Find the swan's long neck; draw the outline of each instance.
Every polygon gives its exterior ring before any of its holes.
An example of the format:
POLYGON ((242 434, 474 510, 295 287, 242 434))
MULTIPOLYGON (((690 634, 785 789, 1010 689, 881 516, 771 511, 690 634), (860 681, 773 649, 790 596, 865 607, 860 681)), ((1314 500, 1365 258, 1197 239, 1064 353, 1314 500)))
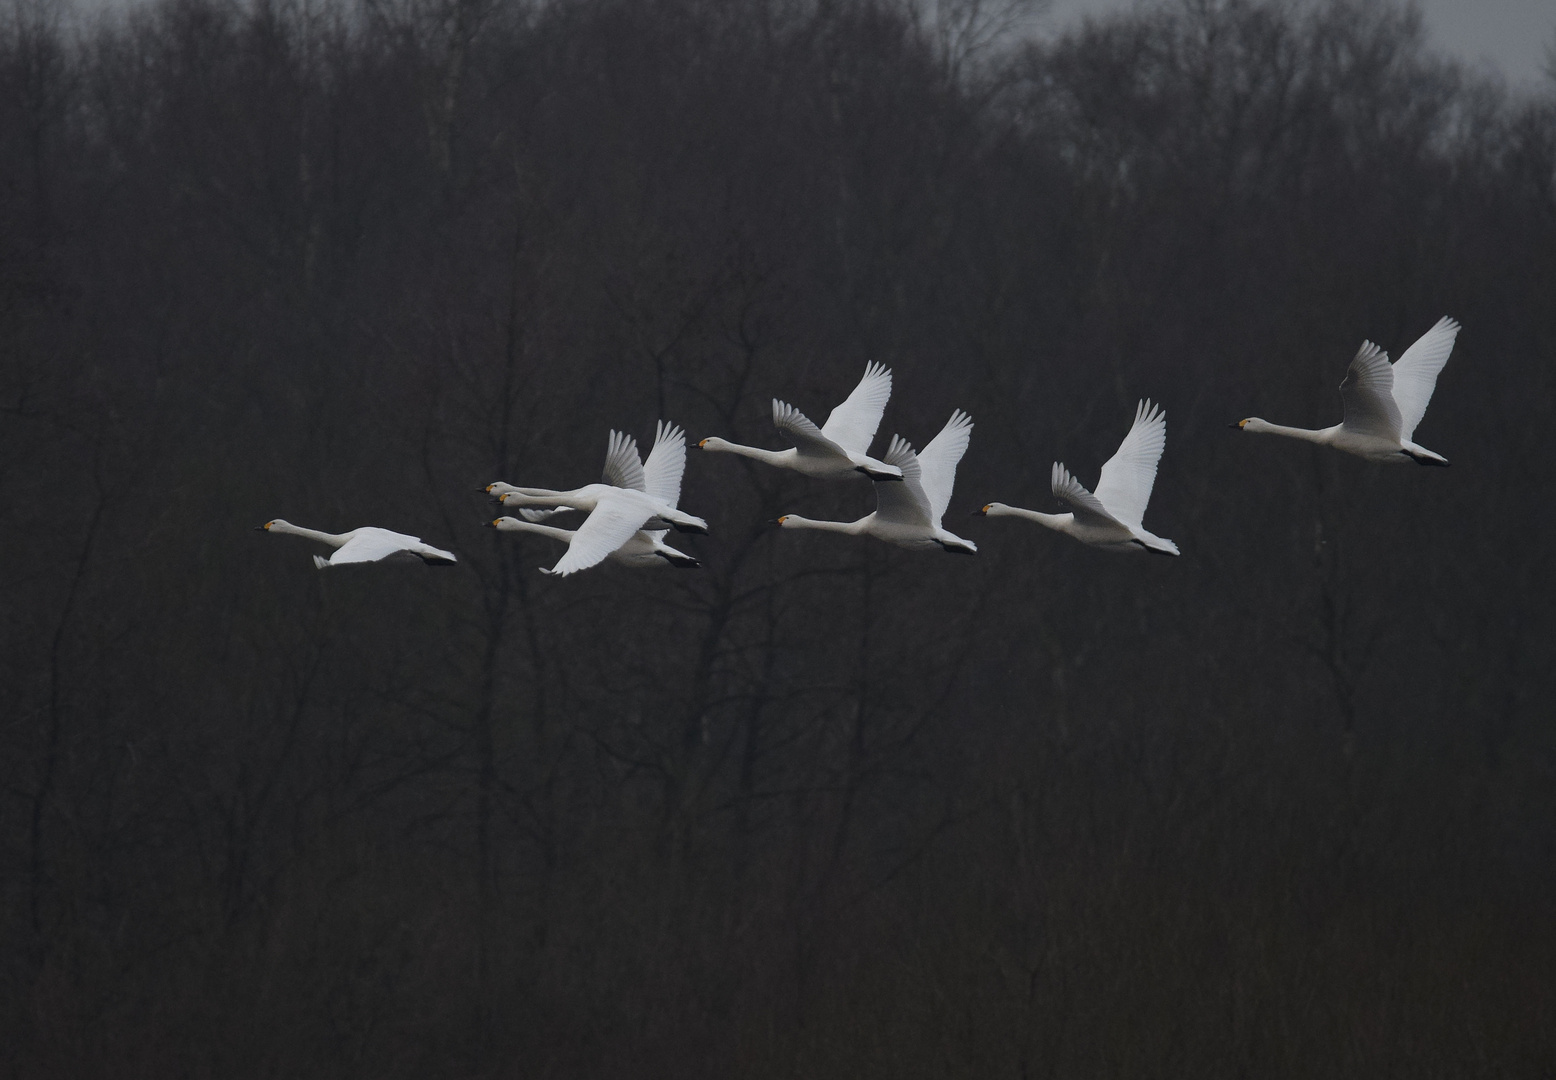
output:
POLYGON ((275 533, 285 533, 300 536, 322 542, 336 548, 343 546, 351 538, 346 534, 333 534, 297 526, 284 521, 273 521, 267 531, 275 533))
POLYGON ((794 450, 774 451, 734 443, 718 438, 709 438, 702 441, 701 448, 708 451, 732 453, 781 467, 795 454, 794 450))
POLYGON ((1245 423, 1244 430, 1248 432, 1280 435, 1319 444, 1327 444, 1331 442, 1339 427, 1314 430, 1273 424, 1254 417, 1245 423))
POLYGON ((1006 516, 1023 518, 1037 522, 1051 529, 1062 532, 1066 531, 1073 522, 1073 513, 1051 514, 992 502, 985 509, 984 514, 989 517, 1006 516))
POLYGON ((865 530, 865 523, 870 519, 868 517, 852 522, 843 522, 807 519, 798 515, 790 514, 778 519, 782 528, 808 529, 855 535, 861 535, 865 530))
POLYGON ((575 535, 574 531, 527 521, 510 517, 499 518, 496 527, 501 531, 525 532, 548 537, 570 544, 575 535))
POLYGON ((526 506, 549 507, 572 506, 574 500, 581 498, 585 494, 584 489, 574 489, 570 491, 560 492, 547 489, 521 489, 508 493, 502 500, 502 506, 526 506))

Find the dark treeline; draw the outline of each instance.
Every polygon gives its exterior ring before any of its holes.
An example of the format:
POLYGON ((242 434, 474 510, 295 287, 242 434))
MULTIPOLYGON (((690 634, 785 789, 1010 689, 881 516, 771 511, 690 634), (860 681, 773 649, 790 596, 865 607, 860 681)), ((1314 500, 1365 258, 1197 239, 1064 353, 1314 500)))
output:
POLYGON ((21 1077, 1536 1077, 1556 1059, 1556 754, 1549 424, 1556 411, 1556 97, 1510 95, 1431 54, 1415 17, 1390 4, 1183 1, 1024 44, 975 2, 927 10, 875 0, 387 0, 305 3, 165 0, 103 24, 78 20, 40 0, 5 0, 0 59, 0 1074, 21 1077), (483 530, 489 480, 568 487, 596 480, 611 426, 651 439, 655 420, 775 448, 772 396, 822 418, 875 359, 897 373, 883 430, 924 445, 959 405, 978 423, 946 524, 982 547, 966 559, 763 528, 779 512, 854 518, 870 509, 869 484, 825 484, 691 449, 683 505, 714 532, 678 540, 704 569, 544 578, 555 544, 483 530), (1384 469, 1310 446, 1225 431, 1245 415, 1316 427, 1339 419, 1338 381, 1363 337, 1397 354, 1444 313, 1465 325, 1418 437, 1454 467, 1384 469), (965 519, 990 499, 1049 509, 1048 466, 1060 457, 1090 485, 1145 395, 1167 406, 1169 441, 1147 526, 1182 545, 1181 560, 1111 557, 1022 522, 965 519), (250 531, 274 516, 330 531, 377 523, 458 551, 458 567, 315 572, 309 543, 250 531))

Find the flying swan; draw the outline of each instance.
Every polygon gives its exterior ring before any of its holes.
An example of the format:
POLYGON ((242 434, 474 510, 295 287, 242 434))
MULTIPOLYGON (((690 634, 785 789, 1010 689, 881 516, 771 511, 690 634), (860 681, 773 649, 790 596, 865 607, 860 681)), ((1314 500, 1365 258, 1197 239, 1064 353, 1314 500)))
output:
MULTIPOLYGON (((563 576, 592 567, 609 557, 628 565, 646 565, 661 562, 688 568, 699 565, 695 559, 664 544, 663 539, 679 501, 686 454, 684 431, 661 420, 657 427, 655 444, 646 462, 640 460, 636 442, 629 436, 612 430, 610 434, 604 484, 590 486, 601 490, 588 497, 590 513, 578 530, 567 530, 503 516, 490 524, 499 530, 531 532, 565 541, 569 549, 548 573, 563 576)), ((509 491, 501 497, 504 505, 531 497, 509 491)), ((584 509, 584 499, 569 498, 566 505, 584 509)))
POLYGON ((340 534, 332 534, 296 526, 282 519, 274 519, 255 528, 259 531, 297 535, 322 542, 337 549, 328 559, 314 554, 314 563, 320 569, 388 560, 406 560, 414 556, 429 565, 453 565, 457 560, 452 553, 424 544, 419 538, 376 527, 362 527, 340 534))
POLYGON ((1369 341, 1364 342, 1350 364, 1340 388, 1345 416, 1338 426, 1315 430, 1274 425, 1254 416, 1229 426, 1249 432, 1277 434, 1329 446, 1374 461, 1403 464, 1408 459, 1425 466, 1449 466, 1447 459, 1413 442, 1411 437, 1423 417, 1439 374, 1450 355, 1461 324, 1446 315, 1404 352, 1397 362, 1390 364, 1386 352, 1369 341))
POLYGON ((947 531, 940 525, 954 486, 955 470, 967 448, 973 424, 968 414, 957 409, 941 432, 918 455, 903 438, 894 435, 884 461, 901 472, 901 482, 874 481, 877 510, 854 522, 816 521, 792 514, 779 517, 776 522, 781 528, 818 530, 870 536, 909 549, 930 549, 938 547, 948 552, 974 554, 977 545, 947 531))
POLYGON ((703 438, 697 445, 704 450, 737 454, 817 478, 845 478, 861 472, 874 480, 903 480, 900 469, 889 462, 872 458, 866 454, 879 426, 892 389, 892 373, 880 363, 868 363, 863 378, 844 402, 834 408, 821 429, 793 406, 774 398, 772 404, 774 426, 796 441, 796 447, 775 451, 732 443, 717 437, 703 438))
POLYGON ((1050 486, 1054 495, 1073 509, 1071 513, 1049 514, 995 502, 986 505, 978 512, 988 517, 1009 516, 1030 519, 1087 544, 1112 551, 1144 551, 1165 555, 1179 556, 1178 546, 1143 529, 1141 522, 1155 482, 1158 463, 1165 446, 1166 428, 1165 412, 1147 400, 1138 403, 1134 423, 1115 454, 1103 465, 1095 493, 1084 488, 1060 461, 1053 463, 1050 486))
POLYGON ((656 435, 656 442, 647 466, 641 461, 635 440, 621 432, 610 431, 602 482, 567 491, 538 488, 518 488, 504 484, 488 485, 488 492, 500 490, 499 500, 510 513, 525 507, 546 507, 594 512, 602 499, 610 498, 621 505, 644 505, 649 509, 644 518, 649 529, 674 529, 687 532, 708 533, 707 521, 677 509, 685 458, 684 432, 660 420, 656 435))

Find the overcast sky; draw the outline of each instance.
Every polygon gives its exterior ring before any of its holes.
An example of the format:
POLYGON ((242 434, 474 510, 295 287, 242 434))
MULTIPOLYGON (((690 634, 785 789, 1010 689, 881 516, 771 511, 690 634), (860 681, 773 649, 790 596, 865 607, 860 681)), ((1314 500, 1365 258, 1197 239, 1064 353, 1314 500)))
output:
MULTIPOLYGON (((1433 39, 1445 51, 1473 65, 1487 65, 1501 69, 1512 82, 1532 82, 1541 78, 1546 48, 1556 35, 1556 3, 1551 0, 1416 0, 1433 39)), ((1063 27, 1088 12, 1101 13, 1129 8, 1134 0, 1052 0, 1052 10, 1046 21, 1053 28, 1063 27)))

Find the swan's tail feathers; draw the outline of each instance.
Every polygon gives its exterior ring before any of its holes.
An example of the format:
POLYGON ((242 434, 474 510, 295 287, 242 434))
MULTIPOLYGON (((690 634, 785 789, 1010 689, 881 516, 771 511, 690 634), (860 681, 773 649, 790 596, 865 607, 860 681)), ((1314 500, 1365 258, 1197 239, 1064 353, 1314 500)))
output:
POLYGON ((668 548, 657 553, 674 567, 678 569, 693 569, 700 568, 701 564, 698 560, 688 555, 668 548))
POLYGON ((688 515, 668 519, 668 523, 677 531, 707 535, 709 531, 707 523, 703 518, 688 515))
POLYGON ((1134 542, 1148 553, 1159 555, 1176 557, 1180 556, 1180 551, 1174 541, 1148 534, 1143 538, 1137 538, 1134 542))
POLYGON ((316 568, 322 570, 328 568, 330 564, 329 560, 319 555, 313 555, 312 557, 316 568))
POLYGON ((457 560, 451 553, 441 552, 432 554, 417 552, 418 557, 428 566, 451 566, 456 564, 457 560))
POLYGON ((1440 467, 1449 467, 1450 463, 1447 459, 1431 451, 1418 447, 1401 451, 1418 465, 1440 467))
POLYGON ((856 467, 856 471, 865 475, 873 481, 900 481, 904 479, 900 468, 882 464, 878 465, 863 465, 856 467))
POLYGON ((938 541, 946 553, 973 555, 977 554, 977 545, 970 541, 957 539, 938 541))

